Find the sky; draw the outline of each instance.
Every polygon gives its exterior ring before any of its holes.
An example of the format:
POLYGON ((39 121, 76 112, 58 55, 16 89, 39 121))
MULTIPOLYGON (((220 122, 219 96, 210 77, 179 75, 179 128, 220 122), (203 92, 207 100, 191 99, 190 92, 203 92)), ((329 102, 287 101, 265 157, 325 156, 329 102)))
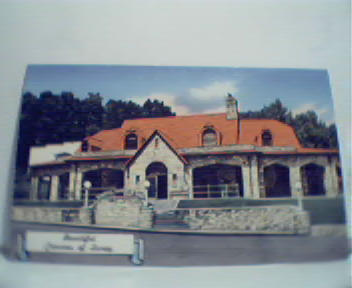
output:
POLYGON ((105 103, 110 99, 132 100, 142 105, 147 99, 157 99, 172 107, 173 111, 178 115, 184 115, 204 113, 214 113, 225 112, 225 96, 230 93, 238 99, 240 111, 258 110, 278 99, 295 114, 312 110, 316 112, 319 118, 329 124, 334 122, 331 93, 328 71, 318 69, 285 69, 213 67, 157 66, 120 66, 98 65, 28 65, 23 90, 38 95, 42 92, 49 90, 56 94, 66 91, 73 92, 78 98, 86 98, 89 92, 100 93, 105 103))

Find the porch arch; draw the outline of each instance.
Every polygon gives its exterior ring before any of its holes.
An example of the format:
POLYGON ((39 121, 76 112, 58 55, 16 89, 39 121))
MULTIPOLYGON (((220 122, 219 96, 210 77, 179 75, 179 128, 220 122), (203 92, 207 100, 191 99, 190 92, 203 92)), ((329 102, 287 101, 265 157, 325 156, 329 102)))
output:
POLYGON ((310 196, 314 196, 325 195, 326 191, 324 186, 325 168, 322 166, 318 165, 314 163, 310 163, 301 167, 301 174, 303 186, 303 189, 304 195, 310 196))
POLYGON ((124 171, 119 169, 107 168, 99 168, 101 169, 89 170, 83 172, 83 180, 82 182, 86 181, 90 181, 92 185, 91 191, 95 191, 91 194, 99 194, 106 191, 113 189, 123 189, 124 185, 124 171))
POLYGON ((274 197, 291 197, 290 176, 288 167, 280 164, 272 164, 264 167, 264 178, 265 194, 267 198, 274 197))
POLYGON ((61 200, 68 200, 69 198, 69 181, 70 173, 68 172, 66 172, 59 175, 58 176, 58 198, 61 200))
POLYGON ((193 177, 192 181, 193 189, 193 198, 204 198, 237 197, 243 197, 243 182, 242 169, 240 165, 235 165, 215 163, 211 164, 199 166, 193 169, 193 177))
POLYGON ((37 199, 40 200, 49 200, 50 198, 51 188, 52 176, 50 175, 43 175, 38 177, 38 190, 37 199))

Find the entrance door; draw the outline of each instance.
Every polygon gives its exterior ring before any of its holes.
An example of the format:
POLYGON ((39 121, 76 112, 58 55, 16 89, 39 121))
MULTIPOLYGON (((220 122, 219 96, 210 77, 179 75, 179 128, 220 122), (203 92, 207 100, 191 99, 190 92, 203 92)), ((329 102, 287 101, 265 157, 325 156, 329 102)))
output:
POLYGON ((158 178, 158 189, 157 196, 158 194, 158 199, 167 199, 167 175, 159 175, 158 178))
POLYGON ((167 199, 168 197, 168 192, 167 173, 167 169, 165 165, 163 163, 159 162, 153 162, 147 167, 146 172, 146 179, 150 182, 150 186, 148 190, 148 198, 161 199, 167 199))

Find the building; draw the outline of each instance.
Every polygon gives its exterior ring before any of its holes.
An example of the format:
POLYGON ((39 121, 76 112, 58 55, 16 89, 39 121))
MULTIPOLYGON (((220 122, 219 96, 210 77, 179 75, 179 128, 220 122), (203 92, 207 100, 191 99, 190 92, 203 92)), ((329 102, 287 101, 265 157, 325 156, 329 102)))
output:
POLYGON ((48 162, 54 161, 60 158, 70 156, 76 152, 80 148, 81 142, 77 141, 73 141, 71 142, 65 142, 57 144, 49 144, 41 146, 35 146, 30 148, 29 165, 31 166, 48 162))
POLYGON ((340 168, 338 150, 326 149, 304 148, 300 143, 292 127, 276 120, 260 119, 239 119, 237 100, 230 95, 226 98, 226 113, 126 120, 120 128, 102 131, 83 140, 79 149, 72 155, 44 163, 37 163, 30 166, 31 188, 30 198, 34 200, 82 200, 83 181, 91 181, 90 195, 99 194, 109 190, 121 195, 130 195, 135 194, 146 199, 184 199, 229 198, 239 197, 256 199, 263 198, 294 198, 315 196, 334 197, 341 193, 340 168))

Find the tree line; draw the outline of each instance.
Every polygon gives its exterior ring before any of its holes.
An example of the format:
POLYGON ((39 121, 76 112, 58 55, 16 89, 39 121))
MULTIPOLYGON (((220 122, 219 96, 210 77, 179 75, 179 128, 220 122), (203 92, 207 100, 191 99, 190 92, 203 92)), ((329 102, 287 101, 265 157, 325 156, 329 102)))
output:
POLYGON ((59 95, 54 94, 50 91, 44 91, 37 96, 29 92, 23 94, 20 116, 17 161, 17 167, 25 169, 27 165, 30 147, 36 145, 43 145, 53 143, 61 143, 67 141, 79 141, 86 137, 94 134, 103 129, 109 129, 121 127, 124 120, 129 119, 172 116, 176 115, 172 110, 161 101, 148 99, 142 106, 131 101, 117 100, 110 100, 104 105, 102 96, 98 93, 88 93, 88 97, 81 99, 77 97, 71 92, 63 92, 59 95))
POLYGON ((304 147, 315 148, 338 148, 338 142, 336 126, 335 124, 328 125, 319 119, 316 113, 312 110, 294 115, 292 113, 288 108, 283 105, 278 98, 274 102, 258 111, 249 111, 239 114, 242 119, 254 118, 271 119, 275 119, 290 125, 294 128, 300 141, 304 147))
MULTIPOLYGON (((36 145, 43 145, 51 143, 61 143, 67 141, 78 141, 103 129, 120 128, 124 120, 130 119, 156 117, 176 116, 171 107, 167 106, 161 101, 148 99, 142 106, 132 101, 118 100, 110 100, 103 104, 103 97, 98 93, 88 93, 88 97, 81 99, 70 92, 63 92, 59 95, 54 94, 50 91, 44 91, 37 96, 29 92, 23 94, 20 118, 17 160, 17 167, 26 170, 30 147, 36 145)), ((319 119, 315 111, 309 111, 294 116, 278 99, 276 101, 258 111, 251 111, 240 113, 240 118, 244 119, 253 118, 275 119, 293 126, 302 144, 307 147, 324 148, 337 148, 337 136, 335 124, 327 125, 319 119)))

